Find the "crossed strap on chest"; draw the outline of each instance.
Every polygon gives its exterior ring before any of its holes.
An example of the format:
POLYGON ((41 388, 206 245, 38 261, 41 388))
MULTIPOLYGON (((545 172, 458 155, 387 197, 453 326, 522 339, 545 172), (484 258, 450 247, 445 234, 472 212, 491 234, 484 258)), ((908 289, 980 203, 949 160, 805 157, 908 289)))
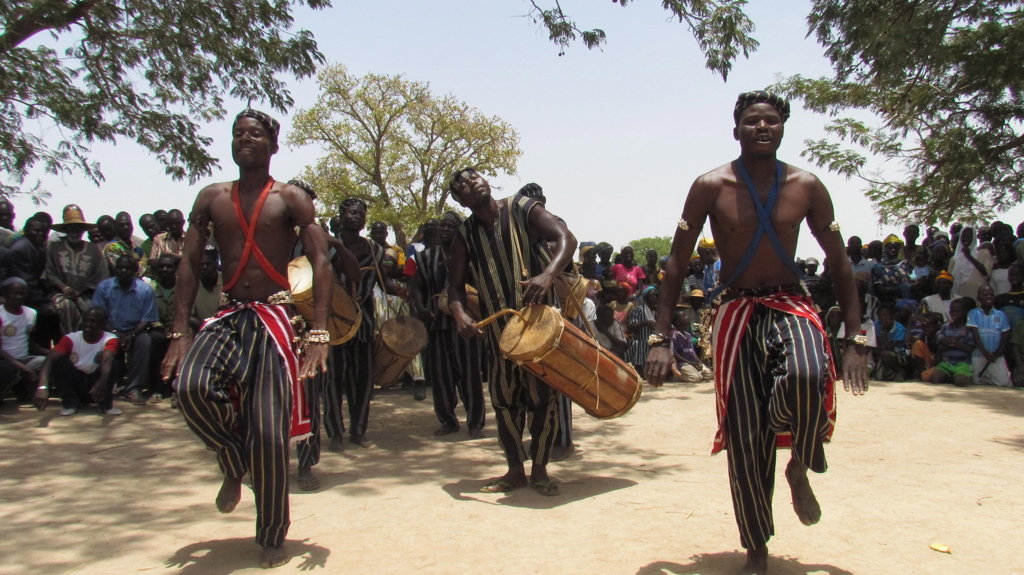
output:
POLYGON ((238 283, 251 257, 255 257, 257 264, 270 280, 288 290, 290 286, 288 279, 272 265, 256 242, 255 235, 260 214, 274 184, 274 178, 269 178, 253 208, 251 220, 247 220, 241 206, 238 181, 234 182, 231 192, 231 199, 240 228, 245 235, 245 242, 243 250, 234 274, 223 286, 222 290, 227 293, 238 283))
POLYGON ((783 179, 786 171, 786 165, 780 161, 776 161, 776 172, 766 201, 762 203, 756 188, 741 158, 735 161, 736 170, 746 187, 758 219, 758 226, 755 230, 750 242, 739 263, 729 278, 712 291, 708 297, 708 301, 713 301, 721 292, 727 288, 743 274, 752 262, 763 239, 767 238, 780 261, 786 265, 798 280, 802 275, 792 258, 782 245, 775 231, 770 215, 778 199, 780 192, 780 183, 783 179))

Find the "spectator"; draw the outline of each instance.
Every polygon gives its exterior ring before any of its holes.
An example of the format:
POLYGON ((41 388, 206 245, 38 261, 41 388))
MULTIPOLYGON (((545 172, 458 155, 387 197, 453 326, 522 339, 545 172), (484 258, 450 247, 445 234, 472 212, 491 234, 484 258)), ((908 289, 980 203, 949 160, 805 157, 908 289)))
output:
POLYGON ((994 308, 995 294, 991 286, 983 285, 978 288, 978 306, 967 313, 967 326, 976 329, 979 339, 972 356, 974 383, 988 383, 999 386, 1011 386, 1011 379, 1004 355, 1009 342, 1011 330, 1007 316, 1001 311, 994 308))
POLYGON ((109 268, 99 245, 83 240, 83 234, 95 226, 86 221, 79 206, 72 204, 63 209, 63 223, 53 225, 54 229, 65 234, 62 239, 48 243, 44 279, 55 291, 52 297, 53 307, 59 318, 61 333, 68 334, 80 329, 84 312, 92 307, 91 299, 99 283, 109 277, 109 268))
POLYGON ((992 266, 992 260, 990 252, 979 249, 974 227, 963 227, 955 252, 949 264, 949 271, 954 278, 952 292, 956 297, 968 297, 972 299, 977 299, 977 291, 980 286, 987 283, 992 266))
POLYGON ((954 278, 949 272, 942 270, 933 281, 933 287, 936 293, 925 297, 922 301, 922 305, 925 311, 933 312, 941 314, 945 322, 950 320, 949 310, 951 302, 955 299, 951 295, 954 278))
POLYGON ((143 392, 148 388, 150 373, 151 341, 148 329, 152 323, 159 320, 153 289, 136 276, 139 264, 130 256, 122 255, 116 262, 114 276, 100 283, 92 302, 107 312, 107 329, 118 336, 118 349, 127 362, 126 384, 124 392, 128 400, 134 404, 145 404, 143 392))
POLYGON ((118 338, 113 334, 102 330, 108 319, 103 309, 94 307, 85 312, 82 323, 82 330, 65 335, 49 353, 43 366, 39 385, 33 401, 41 410, 45 407, 51 387, 56 387, 62 399, 61 417, 75 414, 84 403, 96 402, 101 414, 116 416, 122 413, 120 409, 113 406, 113 362, 117 352, 118 338))
POLYGON ((941 361, 935 365, 930 378, 931 383, 946 383, 950 382, 959 387, 970 386, 973 380, 973 372, 971 356, 978 342, 977 329, 966 325, 968 301, 966 298, 959 298, 951 302, 949 312, 950 320, 941 327, 937 335, 937 344, 941 361))
POLYGON ((612 264, 611 269, 615 281, 625 285, 626 297, 632 297, 641 286, 646 277, 642 267, 635 264, 634 257, 634 250, 632 246, 626 245, 619 251, 622 259, 622 263, 612 264))
POLYGON ((683 309, 676 309, 673 315, 672 329, 670 333, 670 337, 673 354, 672 374, 675 381, 687 383, 696 383, 710 378, 710 371, 704 365, 695 352, 693 335, 690 331, 690 320, 688 314, 683 309))
POLYGON ((940 356, 937 338, 938 333, 944 322, 943 318, 939 313, 929 312, 924 315, 924 328, 921 338, 913 342, 911 350, 911 372, 919 377, 921 381, 931 381, 931 376, 940 356))
POLYGON ((11 277, 0 283, 0 292, 4 297, 4 302, 0 309, 0 374, 0 403, 9 390, 13 388, 16 399, 20 402, 31 400, 38 377, 38 373, 45 359, 46 350, 31 340, 30 336, 36 324, 37 310, 24 305, 28 292, 28 284, 20 277, 11 277))
POLYGON ((878 319, 875 323, 877 350, 875 368, 871 378, 883 381, 903 381, 909 361, 907 351, 905 326, 895 320, 895 306, 887 301, 878 306, 878 319))

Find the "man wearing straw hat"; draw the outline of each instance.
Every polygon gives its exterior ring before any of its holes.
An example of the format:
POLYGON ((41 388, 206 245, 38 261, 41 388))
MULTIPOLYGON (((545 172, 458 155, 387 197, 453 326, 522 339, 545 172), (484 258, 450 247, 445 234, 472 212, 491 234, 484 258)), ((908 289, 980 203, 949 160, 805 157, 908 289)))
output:
POLYGON ((84 312, 91 308, 91 298, 100 282, 109 277, 109 267, 99 246, 83 239, 83 234, 95 225, 86 221, 79 205, 71 204, 63 209, 63 222, 52 225, 53 229, 63 233, 64 237, 48 244, 46 266, 43 277, 55 291, 52 300, 60 321, 61 333, 66 334, 79 331, 84 312))
MULTIPOLYGON (((451 245, 449 304, 458 332, 465 337, 483 336, 484 332, 465 311, 467 270, 471 272, 480 297, 481 314, 487 316, 505 308, 518 309, 527 305, 554 302, 553 280, 569 263, 577 245, 576 239, 562 222, 535 199, 522 194, 500 202, 493 198, 488 182, 472 168, 458 170, 452 177, 449 186, 453 198, 472 212, 460 228, 451 245), (555 243, 551 254, 535 249, 538 244, 546 241, 555 243)), ((548 476, 547 469, 557 432, 557 396, 554 390, 500 355, 498 341, 507 318, 501 318, 487 326, 486 345, 491 354, 490 395, 494 409, 499 442, 504 452, 508 469, 504 475, 484 485, 480 492, 493 493, 507 492, 529 485, 540 494, 550 496, 559 494, 558 486, 548 476), (522 437, 528 420, 530 424, 532 469, 528 480, 524 465, 527 456, 522 437)))
MULTIPOLYGON (((792 445, 792 456, 786 470, 797 516, 807 526, 818 521, 821 513, 806 476, 807 469, 823 473, 827 467, 822 444, 831 435, 835 369, 819 314, 799 283, 801 273, 794 261, 800 225, 806 220, 829 262, 847 333, 860 333, 860 311, 851 270, 828 191, 814 175, 776 160, 789 112, 789 103, 775 94, 759 91, 740 94, 734 109, 734 138, 740 142, 741 157, 698 177, 688 192, 663 283, 666 293, 677 293, 685 276, 687 260, 707 219, 721 260, 720 284, 716 291, 723 294, 712 327, 719 428, 712 453, 728 448, 729 475, 735 514, 747 560, 740 573, 767 572, 767 542, 774 533, 771 504, 773 495, 776 445, 792 445)), ((646 367, 646 379, 654 386, 662 385, 670 371, 672 355, 667 334, 675 299, 662 298, 646 367)), ((843 356, 844 385, 856 395, 866 390, 864 341, 854 338, 843 356)))
POLYGON ((265 568, 284 564, 290 559, 283 545, 290 524, 288 494, 289 437, 303 437, 311 431, 302 378, 313 378, 327 368, 329 334, 326 330, 327 306, 331 292, 331 272, 323 233, 318 233, 312 199, 299 187, 274 180, 269 173, 271 156, 278 151, 279 122, 264 113, 248 108, 237 115, 232 126, 232 157, 239 169, 238 181, 211 184, 199 192, 190 215, 179 272, 170 345, 163 366, 164 380, 178 376, 179 407, 188 425, 216 455, 225 478, 215 501, 219 512, 231 513, 240 501, 243 478, 248 472, 256 501, 256 542, 262 549, 260 563, 265 568), (231 301, 194 336, 188 326, 196 294, 202 251, 210 239, 210 223, 223 261, 224 289, 231 301), (301 363, 291 319, 294 314, 286 274, 297 230, 312 265, 314 316, 303 338, 301 363))

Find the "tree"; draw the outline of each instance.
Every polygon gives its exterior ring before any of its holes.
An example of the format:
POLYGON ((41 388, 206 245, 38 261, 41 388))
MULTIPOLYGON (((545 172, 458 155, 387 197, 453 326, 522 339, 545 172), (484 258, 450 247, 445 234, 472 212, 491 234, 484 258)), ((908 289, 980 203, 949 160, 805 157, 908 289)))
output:
POLYGON ((324 67, 317 77, 321 92, 314 106, 296 113, 288 141, 292 145, 320 144, 325 153, 315 165, 307 167, 303 174, 319 191, 322 201, 333 214, 340 200, 352 196, 363 198, 370 204, 370 219, 387 222, 394 230, 399 244, 422 222, 445 212, 449 195, 447 178, 457 169, 471 166, 484 175, 495 176, 499 171, 514 174, 519 156, 518 133, 499 117, 489 117, 452 96, 431 94, 428 83, 410 81, 399 75, 392 76, 371 74, 361 77, 351 75, 342 64, 324 67))
POLYGON ((1024 62, 1020 57, 1024 44, 1024 25, 1020 1, 936 0, 929 2, 815 0, 808 24, 834 66, 834 76, 814 79, 797 75, 781 80, 775 88, 802 101, 806 108, 835 117, 827 127, 828 138, 807 142, 806 156, 831 171, 862 178, 883 223, 895 220, 927 223, 989 220, 994 213, 1019 204, 1024 188, 1024 100, 1024 62), (902 167, 902 173, 885 176, 869 168, 869 155, 902 167))
POLYGON ((634 248, 635 259, 642 264, 645 263, 646 252, 651 249, 655 250, 658 254, 659 258, 670 255, 672 242, 672 236, 658 236, 633 240, 628 244, 634 248))
POLYGON ((302 78, 313 74, 323 59, 311 34, 304 30, 291 31, 293 3, 316 9, 330 7, 330 0, 238 0, 229 3, 200 0, 118 0, 4 0, 0 8, 0 170, 11 182, 0 182, 0 195, 14 194, 37 163, 55 175, 79 170, 97 184, 104 179, 99 165, 89 159, 90 146, 97 141, 112 142, 123 138, 132 139, 155 155, 172 178, 194 181, 211 173, 217 162, 206 150, 211 141, 198 133, 203 124, 224 117, 224 97, 262 101, 283 112, 293 104, 282 73, 302 78), (39 33, 48 33, 52 44, 67 46, 61 51, 40 43, 34 47, 30 41, 39 33))
MULTIPOLYGON (((697 41, 699 48, 705 56, 707 68, 720 74, 725 80, 734 61, 741 53, 745 57, 757 49, 758 43, 751 35, 755 26, 742 10, 748 0, 662 0, 662 7, 680 22, 685 23, 697 41)), ((550 40, 560 46, 560 55, 564 54, 566 48, 579 38, 587 48, 597 48, 605 44, 607 39, 604 31, 598 28, 588 29, 581 28, 571 17, 564 12, 558 0, 554 0, 553 6, 543 2, 546 7, 538 4, 537 0, 531 0, 530 17, 548 31, 550 40)), ((633 0, 611 0, 624 8, 633 0)))

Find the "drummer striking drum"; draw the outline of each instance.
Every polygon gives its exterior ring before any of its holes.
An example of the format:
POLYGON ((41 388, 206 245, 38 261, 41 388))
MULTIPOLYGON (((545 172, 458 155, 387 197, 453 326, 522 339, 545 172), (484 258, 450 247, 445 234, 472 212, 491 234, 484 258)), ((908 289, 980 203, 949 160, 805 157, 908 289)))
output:
POLYGON ((282 546, 289 527, 288 482, 289 430, 293 436, 308 433, 308 417, 301 378, 311 378, 326 368, 329 335, 324 328, 332 281, 324 237, 315 227, 313 202, 302 189, 275 181, 269 174, 270 157, 277 152, 279 124, 267 115, 252 109, 239 113, 233 125, 232 156, 240 171, 238 181, 209 185, 199 193, 192 210, 179 271, 171 343, 162 368, 165 380, 178 374, 179 406, 188 425, 216 455, 225 479, 215 501, 220 512, 230 513, 240 501, 243 476, 249 472, 256 501, 256 542, 262 547, 261 566, 271 568, 290 560, 282 546), (289 289, 286 272, 297 229, 314 270, 314 319, 304 338, 305 351, 300 367, 290 317, 294 310, 278 292, 289 289), (232 300, 193 337, 187 325, 196 295, 201 256, 212 226, 224 263, 225 291, 232 300))
MULTIPOLYGON (((555 276, 565 268, 576 248, 577 242, 566 226, 535 200, 521 195, 499 202, 493 198, 487 181, 473 169, 467 168, 454 173, 449 186, 453 198, 472 212, 460 228, 451 245, 449 301, 458 332, 466 338, 484 335, 465 310, 467 269, 471 271, 479 294, 482 315, 489 315, 504 308, 518 309, 526 305, 554 302, 552 286, 555 276), (554 242, 553 255, 538 247, 544 241, 554 242)), ((548 477, 547 466, 557 431, 556 396, 552 389, 518 366, 500 356, 498 343, 501 331, 508 320, 502 318, 488 326, 486 344, 492 358, 489 381, 491 401, 494 408, 499 442, 505 454, 508 470, 506 474, 482 487, 481 492, 507 492, 527 485, 524 463, 527 458, 522 436, 528 419, 532 438, 530 458, 533 462, 529 482, 536 491, 544 495, 556 495, 559 487, 548 477)))

